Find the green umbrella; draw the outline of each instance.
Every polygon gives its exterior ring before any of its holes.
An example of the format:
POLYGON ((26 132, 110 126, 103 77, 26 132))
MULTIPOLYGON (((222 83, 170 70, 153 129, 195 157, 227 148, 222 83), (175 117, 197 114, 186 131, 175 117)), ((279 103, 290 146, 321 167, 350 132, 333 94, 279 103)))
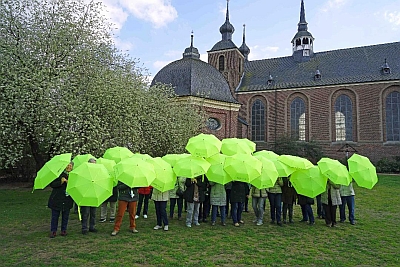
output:
POLYGON ((74 163, 74 168, 76 168, 83 163, 85 163, 89 161, 89 159, 94 158, 96 158, 93 155, 89 154, 81 154, 83 155, 79 155, 75 156, 73 160, 72 160, 74 163))
POLYGON ((209 181, 215 182, 223 185, 227 183, 232 181, 232 179, 229 175, 224 169, 224 166, 225 160, 227 156, 222 154, 217 154, 207 158, 206 159, 211 165, 208 170, 206 174, 207 177, 209 181))
POLYGON ((106 168, 109 173, 110 176, 113 180, 113 186, 116 186, 118 182, 115 175, 114 167, 116 164, 114 160, 107 159, 103 158, 98 158, 96 161, 97 164, 101 164, 106 168))
POLYGON ((262 151, 258 151, 254 153, 253 152, 253 156, 262 156, 267 159, 272 160, 276 160, 279 156, 279 155, 272 151, 264 150, 260 150, 262 151))
POLYGON ((346 166, 341 163, 337 160, 332 159, 328 158, 322 158, 317 162, 318 166, 320 169, 322 174, 328 177, 334 184, 343 185, 349 185, 351 181, 351 178, 347 169, 346 166))
POLYGON ((278 177, 287 177, 295 171, 296 169, 293 168, 283 163, 277 159, 273 160, 271 160, 274 164, 278 173, 278 177))
POLYGON ((71 195, 71 196, 78 206, 88 206, 97 207, 99 206, 112 195, 113 180, 110 176, 106 168, 102 164, 90 163, 83 163, 71 172, 70 172, 68 180, 67 189, 67 193, 71 195))
POLYGON ((253 156, 258 159, 262 164, 261 175, 253 180, 251 182, 252 185, 259 189, 268 188, 273 187, 279 175, 277 171, 273 161, 267 159, 260 155, 253 156))
POLYGON ((134 153, 131 157, 135 158, 139 158, 143 160, 147 160, 152 158, 150 155, 146 154, 134 153))
POLYGON ((225 158, 224 170, 231 176, 233 181, 240 181, 244 182, 249 183, 253 180, 261 175, 262 165, 261 161, 251 155, 245 154, 236 154, 236 155, 225 158))
POLYGON ((37 173, 37 175, 35 179, 34 184, 33 190, 38 189, 43 189, 53 181, 60 176, 60 175, 71 161, 71 157, 72 153, 67 153, 63 154, 57 155, 51 159, 47 162, 45 164, 37 173))
POLYGON ((231 138, 226 138, 222 140, 221 152, 226 155, 228 156, 232 156, 236 154, 250 154, 254 152, 255 150, 255 143, 254 143, 247 139, 231 138))
POLYGON ((173 170, 171 165, 160 157, 155 157, 157 158, 152 158, 147 160, 147 162, 151 163, 153 166, 155 171, 156 177, 150 185, 162 192, 168 191, 169 190, 174 189, 177 177, 176 176, 173 170))
POLYGON ((310 161, 304 158, 296 156, 290 155, 280 155, 278 158, 278 160, 287 165, 290 167, 297 169, 306 169, 310 168, 314 166, 310 161))
POLYGON ((109 148, 104 152, 103 158, 114 160, 117 164, 118 163, 123 159, 131 157, 134 154, 128 149, 129 148, 116 146, 117 147, 109 148))
POLYGON ((189 178, 193 178, 206 173, 211 164, 204 159, 205 158, 193 156, 191 155, 192 156, 185 157, 178 160, 173 168, 174 171, 177 176, 180 176, 189 178))
POLYGON ((116 164, 114 168, 117 179, 131 188, 136 187, 148 187, 153 181, 156 177, 156 173, 152 164, 139 158, 127 158, 122 160, 116 164))
POLYGON ((170 165, 174 167, 177 161, 183 158, 191 156, 189 155, 191 154, 187 154, 183 153, 184 154, 167 154, 161 158, 170 164, 170 165))
POLYGON ((376 172, 376 168, 370 161, 367 157, 354 153, 348 160, 349 169, 349 173, 353 178, 356 182, 358 186, 363 187, 368 189, 372 189, 374 185, 378 182, 378 178, 376 172))
POLYGON ((211 134, 204 134, 202 133, 198 135, 190 138, 185 148, 191 154, 195 156, 203 157, 207 158, 220 153, 221 148, 222 144, 220 140, 218 138, 211 134))
POLYGON ((291 174, 290 181, 295 189, 297 193, 308 197, 313 198, 327 190, 326 189, 327 181, 327 177, 322 174, 318 166, 314 166, 308 169, 300 169, 291 174))

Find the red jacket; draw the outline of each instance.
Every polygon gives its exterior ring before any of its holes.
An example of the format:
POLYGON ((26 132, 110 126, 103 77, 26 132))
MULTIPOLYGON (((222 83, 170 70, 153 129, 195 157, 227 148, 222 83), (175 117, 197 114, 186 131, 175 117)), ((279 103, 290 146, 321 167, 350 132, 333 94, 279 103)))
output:
POLYGON ((151 193, 152 186, 148 186, 150 187, 142 187, 138 189, 138 192, 139 194, 148 195, 151 193))

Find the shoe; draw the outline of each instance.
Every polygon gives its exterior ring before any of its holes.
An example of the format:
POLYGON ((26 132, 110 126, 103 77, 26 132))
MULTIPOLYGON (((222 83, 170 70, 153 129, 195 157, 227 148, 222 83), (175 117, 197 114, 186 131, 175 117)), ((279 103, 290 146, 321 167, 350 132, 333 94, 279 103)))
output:
POLYGON ((287 221, 285 220, 283 220, 283 224, 287 224, 287 221))
POLYGON ((155 230, 162 229, 162 226, 156 225, 153 229, 155 230))
POLYGON ((185 225, 189 228, 191 228, 191 225, 189 224, 185 225))
POLYGON ((312 222, 307 223, 311 226, 315 225, 315 224, 314 220, 313 222, 312 222))
POLYGON ((109 219, 111 220, 108 222, 113 223, 115 222, 115 219, 109 219))
POLYGON ((298 222, 308 222, 308 220, 305 220, 303 219, 298 222))
POLYGON ((255 219, 251 222, 256 223, 258 222, 258 219, 255 219))
POLYGON ((138 219, 139 217, 139 215, 135 215, 135 219, 138 219))
POLYGON ((82 230, 82 233, 83 235, 87 235, 89 231, 87 230, 82 230))
POLYGON ((164 231, 168 231, 169 230, 169 226, 167 225, 164 226, 164 231))
POLYGON ((67 234, 67 232, 66 231, 62 231, 61 234, 61 236, 66 236, 67 234))
POLYGON ((327 227, 332 227, 331 224, 326 224, 327 227))
POLYGON ((146 215, 147 214, 143 215, 144 219, 147 219, 149 217, 146 215))
POLYGON ((242 220, 239 221, 240 224, 244 224, 244 221, 242 220))
POLYGON ((283 226, 282 222, 277 222, 278 227, 279 226, 283 226))
POLYGON ((275 224, 275 222, 276 221, 272 220, 271 219, 270 224, 275 224))
POLYGON ((178 217, 178 221, 181 221, 183 219, 180 217, 178 217))
POLYGON ((289 221, 290 224, 293 224, 294 222, 291 218, 289 221))
POLYGON ((130 232, 134 233, 138 233, 139 231, 135 229, 137 228, 134 228, 130 230, 132 231, 130 232))
POLYGON ((217 225, 216 224, 216 222, 214 221, 210 224, 213 226, 217 225))
POLYGON ((226 226, 226 223, 224 222, 221 223, 222 226, 226 226))
POLYGON ((99 231, 97 229, 93 228, 94 229, 89 229, 89 232, 97 233, 99 231))
POLYGON ((100 219, 99 222, 102 223, 106 222, 106 221, 105 217, 104 219, 100 219))
POLYGON ((197 223, 193 223, 195 224, 193 225, 200 226, 200 223, 196 222, 197 223))
POLYGON ((201 221, 205 223, 209 221, 205 219, 203 219, 203 220, 201 221))
POLYGON ((56 232, 51 232, 49 236, 51 238, 55 238, 57 234, 56 232))
POLYGON ((343 223, 345 222, 345 220, 341 220, 338 222, 343 223))
POLYGON ((257 222, 256 225, 259 226, 263 225, 263 222, 257 222))
POLYGON ((357 223, 355 221, 351 221, 350 223, 351 225, 355 225, 357 223))
POLYGON ((113 233, 112 231, 111 236, 116 236, 117 235, 119 231, 115 230, 113 230, 113 233))
POLYGON ((241 225, 239 223, 235 223, 234 225, 235 227, 239 227, 241 225))

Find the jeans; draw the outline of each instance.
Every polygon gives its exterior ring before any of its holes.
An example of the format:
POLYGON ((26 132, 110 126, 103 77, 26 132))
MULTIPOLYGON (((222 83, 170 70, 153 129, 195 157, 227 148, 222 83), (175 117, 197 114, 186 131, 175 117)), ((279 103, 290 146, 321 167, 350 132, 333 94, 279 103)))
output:
POLYGON ((257 223, 261 223, 263 222, 264 210, 264 206, 266 198, 262 197, 252 197, 252 207, 254 211, 256 217, 257 223))
POLYGON ((310 204, 306 204, 305 207, 305 212, 307 213, 307 217, 308 217, 310 223, 314 223, 315 222, 315 218, 314 217, 312 208, 310 204))
POLYGON ((231 202, 232 216, 233 224, 238 223, 241 221, 241 217, 243 209, 243 203, 239 202, 233 202, 232 204, 231 202))
POLYGON ((136 215, 140 216, 141 211, 143 202, 144 202, 143 215, 147 215, 148 210, 148 206, 150 195, 151 194, 145 194, 147 195, 141 194, 139 194, 139 201, 137 207, 136 215))
POLYGON ((68 223, 70 210, 69 209, 61 211, 52 209, 51 218, 51 232, 56 232, 58 227, 58 222, 60 214, 60 212, 62 216, 61 225, 61 231, 66 231, 68 223))
POLYGON ((339 206, 340 210, 340 221, 345 221, 346 219, 345 208, 346 210, 346 203, 349 211, 349 220, 350 222, 354 222, 355 218, 354 214, 355 212, 355 200, 354 195, 350 195, 352 196, 343 196, 341 197, 342 203, 343 204, 339 206))
POLYGON ((116 209, 116 202, 105 202, 101 204, 100 215, 100 219, 107 219, 107 211, 108 203, 110 203, 110 219, 115 219, 116 209))
POLYGON ((289 210, 289 222, 293 222, 293 203, 283 203, 283 219, 285 222, 287 218, 287 214, 289 210))
POLYGON ((191 225, 192 221, 192 219, 195 224, 199 223, 198 222, 199 210, 200 202, 191 202, 193 203, 187 202, 187 208, 186 225, 191 225))
POLYGON ((178 218, 181 218, 182 214, 183 204, 183 198, 170 198, 170 218, 173 218, 175 206, 177 203, 178 209, 178 218))
POLYGON ((84 231, 88 230, 88 220, 89 222, 89 230, 91 230, 95 229, 96 211, 97 208, 95 207, 83 206, 80 207, 82 219, 81 223, 82 225, 82 231, 84 231))
POLYGON ((226 206, 220 206, 212 205, 212 211, 211 218, 212 222, 216 222, 217 216, 218 207, 220 208, 221 222, 224 223, 225 223, 226 215, 225 210, 226 206))
POLYGON ((268 196, 270 203, 270 208, 271 220, 274 221, 276 220, 278 223, 281 222, 281 198, 282 194, 280 193, 269 193, 268 196))
POLYGON ((308 214, 306 210, 306 204, 301 204, 300 207, 301 207, 302 217, 302 221, 308 221, 308 214))
POLYGON ((157 220, 157 224, 158 226, 162 226, 162 222, 166 227, 168 224, 168 220, 166 211, 167 201, 154 201, 157 220))

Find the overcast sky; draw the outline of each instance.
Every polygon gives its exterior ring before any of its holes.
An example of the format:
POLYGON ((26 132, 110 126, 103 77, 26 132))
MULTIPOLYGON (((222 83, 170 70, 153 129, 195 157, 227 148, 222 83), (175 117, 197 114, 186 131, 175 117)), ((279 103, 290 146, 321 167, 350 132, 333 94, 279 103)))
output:
MULTIPOLYGON (((226 0, 101 0, 106 6, 106 15, 115 25, 115 40, 117 47, 127 52, 134 58, 138 59, 149 72, 152 77, 163 67, 170 62, 181 59, 184 49, 190 45, 190 36, 192 29, 194 33, 194 46, 198 48, 201 55, 201 60, 207 61, 207 52, 222 38, 218 28, 225 22, 226 0)), ((400 0, 304 0, 309 32, 315 37, 314 46, 315 52, 400 41, 400 0)), ((297 31, 297 25, 299 18, 301 0, 229 0, 230 21, 235 28, 232 41, 239 47, 242 41, 243 24, 246 24, 246 42, 251 50, 249 60, 272 58, 291 55, 291 41, 297 31)))

